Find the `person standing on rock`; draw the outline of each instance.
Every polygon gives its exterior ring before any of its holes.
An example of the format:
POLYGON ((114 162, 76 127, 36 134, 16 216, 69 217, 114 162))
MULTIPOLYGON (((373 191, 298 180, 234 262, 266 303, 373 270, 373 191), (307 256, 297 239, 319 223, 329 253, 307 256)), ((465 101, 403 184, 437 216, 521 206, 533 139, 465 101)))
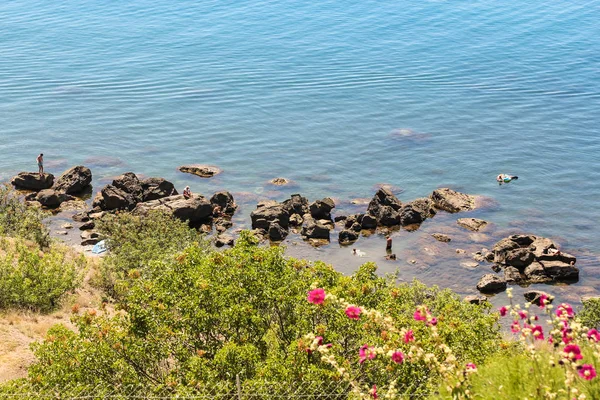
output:
POLYGON ((38 168, 40 177, 43 177, 44 173, 43 162, 43 153, 40 153, 38 157, 36 159, 38 164, 38 168))

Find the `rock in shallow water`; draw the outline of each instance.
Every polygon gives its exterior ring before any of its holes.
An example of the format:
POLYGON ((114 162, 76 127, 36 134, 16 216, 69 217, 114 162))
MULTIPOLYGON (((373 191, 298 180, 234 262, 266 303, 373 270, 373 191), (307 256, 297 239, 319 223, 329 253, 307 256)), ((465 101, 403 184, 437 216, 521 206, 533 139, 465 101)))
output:
POLYGON ((471 210, 475 208, 475 197, 470 195, 458 192, 448 188, 441 188, 434 191, 430 196, 434 206, 439 209, 452 213, 471 210))
POLYGON ((222 172, 218 167, 210 165, 185 165, 179 167, 178 170, 185 173, 189 173, 195 175, 205 178, 210 178, 222 172))
POLYGON ((498 293, 506 290, 507 284, 505 280, 496 275, 492 274, 487 274, 482 276, 477 285, 478 290, 483 293, 498 293))
POLYGON ((462 227, 469 230, 476 232, 484 228, 484 227, 489 223, 485 221, 480 219, 472 218, 461 218, 457 220, 457 224, 462 227))
POLYGON ((50 189, 53 185, 54 181, 54 177, 52 174, 44 173, 41 177, 39 173, 29 172, 21 172, 11 180, 11 184, 18 189, 30 190, 39 191, 45 189, 50 189))

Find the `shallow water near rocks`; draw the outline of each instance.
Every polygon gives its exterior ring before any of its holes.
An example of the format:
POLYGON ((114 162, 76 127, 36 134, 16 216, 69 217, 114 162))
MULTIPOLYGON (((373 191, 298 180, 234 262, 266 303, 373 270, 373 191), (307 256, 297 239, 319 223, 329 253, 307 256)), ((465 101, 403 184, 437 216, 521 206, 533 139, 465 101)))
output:
MULTIPOLYGON (((352 257, 350 248, 340 248, 336 242, 315 250, 294 236, 284 242, 290 255, 325 260, 347 274, 364 261, 377 261, 382 273, 399 270, 401 280, 419 279, 464 293, 473 293, 478 277, 489 270, 485 264, 471 270, 459 266, 467 257, 455 255, 455 247, 478 250, 511 233, 530 233, 555 239, 563 249, 577 256, 581 274, 578 284, 544 288, 574 302, 583 292, 597 293, 599 278, 600 209, 597 200, 600 193, 600 26, 597 21, 600 2, 575 3, 478 0, 466 3, 432 1, 410 2, 279 2, 255 1, 225 2, 181 0, 177 4, 158 1, 64 3, 59 8, 52 2, 16 0, 0 4, 0 180, 5 181, 20 170, 36 170, 35 155, 44 152, 48 171, 57 174, 70 165, 84 164, 93 169, 95 191, 123 172, 162 177, 207 195, 223 188, 233 192, 241 206, 236 227, 249 226, 249 214, 260 199, 282 200, 297 192, 312 200, 331 195, 342 210, 352 211, 351 199, 373 197, 376 185, 391 184, 404 202, 427 195, 440 185, 489 198, 488 206, 470 213, 436 216, 415 232, 398 231, 393 235, 397 262, 383 260, 384 240, 378 235, 360 239, 355 246, 367 254, 365 258, 352 257), (187 164, 216 164, 224 173, 208 180, 177 172, 176 167, 187 164), (477 236, 458 230, 455 219, 464 216, 483 218, 494 225, 477 236), (498 187, 493 178, 501 172, 520 176, 518 181, 498 187), (277 187, 266 183, 277 176, 293 180, 293 188, 277 187), (454 239, 447 245, 434 241, 430 232, 449 233, 454 239)), ((507 301, 501 293, 494 301, 507 301)))

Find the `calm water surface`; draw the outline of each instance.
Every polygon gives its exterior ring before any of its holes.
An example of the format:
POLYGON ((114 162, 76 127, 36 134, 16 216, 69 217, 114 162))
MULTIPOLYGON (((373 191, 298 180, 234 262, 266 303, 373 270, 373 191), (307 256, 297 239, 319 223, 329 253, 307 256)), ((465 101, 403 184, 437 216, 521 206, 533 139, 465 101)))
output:
POLYGON ((599 252, 600 140, 600 1, 401 1, 335 0, 315 2, 233 1, 63 1, 9 0, 0 2, 0 181, 19 171, 35 169, 35 155, 45 153, 49 172, 59 173, 70 165, 83 163, 93 169, 96 189, 124 171, 168 178, 181 187, 189 183, 194 191, 209 194, 221 188, 234 192, 242 207, 236 224, 249 226, 249 213, 260 198, 283 199, 295 191, 311 198, 334 196, 341 211, 355 211, 348 201, 372 196, 378 183, 392 184, 403 201, 425 196, 439 185, 487 197, 487 206, 468 215, 485 218, 494 225, 482 234, 470 235, 456 226, 456 216, 439 215, 416 232, 394 233, 395 250, 401 260, 393 264, 382 260, 383 237, 376 235, 356 243, 368 256, 360 259, 333 243, 314 251, 293 234, 287 242, 289 254, 332 262, 338 269, 349 273, 365 260, 377 261, 384 273, 399 269, 401 280, 416 278, 472 294, 478 277, 490 269, 486 264, 472 270, 459 266, 469 258, 456 255, 455 248, 477 251, 509 233, 526 232, 553 237, 565 249, 579 256, 581 280, 573 286, 547 288, 571 301, 600 288, 599 252), (206 163, 220 166, 224 173, 209 181, 178 173, 175 168, 182 163, 206 163), (294 180, 294 187, 283 189, 270 188, 265 182, 278 175, 294 180), (493 177, 502 172, 519 175, 519 181, 499 188, 493 177), (449 246, 435 242, 428 234, 445 231, 455 237, 449 246))

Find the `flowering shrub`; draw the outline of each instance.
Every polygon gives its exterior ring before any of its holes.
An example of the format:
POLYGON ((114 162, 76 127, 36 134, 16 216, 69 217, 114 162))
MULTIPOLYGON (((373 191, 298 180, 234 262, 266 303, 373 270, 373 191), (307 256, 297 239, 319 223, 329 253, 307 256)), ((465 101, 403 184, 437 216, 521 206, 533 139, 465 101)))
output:
POLYGON ((499 309, 499 313, 506 318, 512 316, 511 331, 522 347, 486 364, 479 368, 480 374, 473 379, 473 392, 478 394, 479 398, 532 398, 555 399, 600 399, 600 382, 596 375, 600 359, 600 333, 594 328, 588 329, 577 319, 572 306, 564 302, 556 306, 550 304, 553 299, 542 295, 536 303, 526 303, 523 307, 513 303, 511 288, 508 292, 510 304, 499 309))

